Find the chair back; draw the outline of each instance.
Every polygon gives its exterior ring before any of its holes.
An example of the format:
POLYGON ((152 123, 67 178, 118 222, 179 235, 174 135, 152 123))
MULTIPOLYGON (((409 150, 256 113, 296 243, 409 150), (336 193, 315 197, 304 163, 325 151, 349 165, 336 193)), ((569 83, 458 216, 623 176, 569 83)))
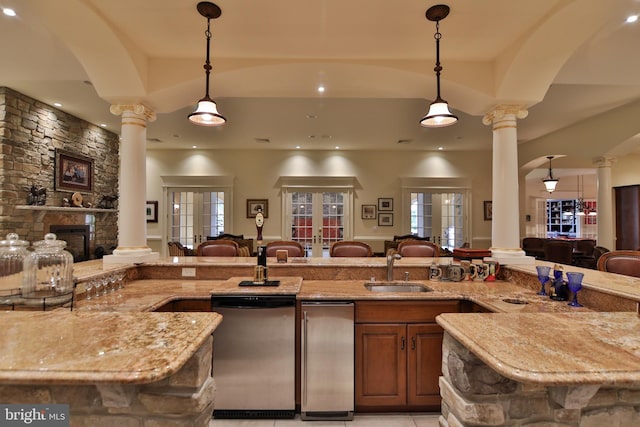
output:
POLYGON ((210 240, 202 242, 197 248, 196 255, 199 256, 204 256, 213 257, 217 256, 222 257, 234 257, 238 255, 238 245, 235 241, 223 239, 224 240, 210 240))
POLYGON ((582 256, 592 256, 593 254, 594 249, 596 245, 596 241, 592 239, 580 239, 575 242, 575 244, 576 250, 582 254, 582 256))
POLYGON ((640 251, 622 250, 617 250, 604 253, 599 257, 597 265, 598 270, 630 276, 636 277, 640 277, 640 251))
POLYGON ((537 237, 525 237, 522 241, 522 248, 527 256, 532 256, 538 259, 542 259, 544 256, 544 246, 546 239, 537 237))
POLYGON ((373 253, 371 246, 363 242, 355 241, 338 241, 333 243, 330 249, 330 257, 371 257, 373 253))
POLYGON ((436 257, 440 256, 440 248, 435 244, 431 242, 422 240, 405 240, 398 245, 397 252, 399 254, 403 257, 436 257))
POLYGON ((168 242, 169 254, 171 256, 192 256, 194 255, 194 251, 184 246, 179 242, 168 242))
POLYGON ((276 257, 276 250, 287 250, 288 254, 288 257, 305 257, 304 247, 298 242, 294 241, 275 241, 267 243, 266 248, 266 257, 276 257))
POLYGON ((544 260, 557 263, 568 265, 572 265, 573 257, 573 250, 574 246, 572 242, 559 240, 557 241, 546 241, 544 245, 544 260))

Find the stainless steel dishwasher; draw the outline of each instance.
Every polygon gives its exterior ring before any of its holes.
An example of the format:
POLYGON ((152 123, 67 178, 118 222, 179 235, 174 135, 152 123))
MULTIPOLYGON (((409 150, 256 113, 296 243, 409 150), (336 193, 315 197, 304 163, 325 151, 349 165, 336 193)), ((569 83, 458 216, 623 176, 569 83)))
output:
POLYGON ((214 332, 213 375, 216 386, 213 418, 293 418, 295 414, 295 295, 263 296, 226 296, 213 295, 212 300, 212 310, 223 315, 223 321, 214 332))
POLYGON ((301 331, 301 392, 301 419, 306 420, 330 419, 341 420, 349 420, 353 419, 354 401, 354 304, 349 302, 302 302, 301 307, 302 320, 301 331))

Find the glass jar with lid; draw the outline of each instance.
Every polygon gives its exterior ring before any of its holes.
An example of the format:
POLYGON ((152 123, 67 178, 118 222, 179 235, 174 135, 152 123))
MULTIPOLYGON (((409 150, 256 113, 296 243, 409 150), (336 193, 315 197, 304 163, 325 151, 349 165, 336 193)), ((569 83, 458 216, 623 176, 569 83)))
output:
POLYGON ((0 240, 0 305, 13 304, 20 295, 25 284, 29 282, 28 278, 31 270, 32 259, 28 250, 29 242, 24 240, 20 240, 18 234, 14 233, 8 233, 5 240, 0 240))
POLYGON ((53 304, 66 302, 71 299, 73 291, 73 256, 69 252, 65 250, 66 242, 61 240, 57 240, 57 236, 53 233, 47 233, 42 241, 34 242, 33 246, 35 250, 30 254, 33 262, 33 273, 31 280, 30 293, 25 295, 25 298, 32 298, 43 299, 46 305, 47 301, 53 304))

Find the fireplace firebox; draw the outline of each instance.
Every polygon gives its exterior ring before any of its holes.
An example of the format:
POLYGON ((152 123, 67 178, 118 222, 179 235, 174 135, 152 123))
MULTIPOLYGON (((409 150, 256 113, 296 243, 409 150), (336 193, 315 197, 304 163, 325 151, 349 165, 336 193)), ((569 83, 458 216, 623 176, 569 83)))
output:
POLYGON ((55 233, 58 240, 62 240, 66 241, 67 245, 65 249, 72 254, 75 262, 85 261, 90 259, 90 225, 50 225, 50 232, 55 233))

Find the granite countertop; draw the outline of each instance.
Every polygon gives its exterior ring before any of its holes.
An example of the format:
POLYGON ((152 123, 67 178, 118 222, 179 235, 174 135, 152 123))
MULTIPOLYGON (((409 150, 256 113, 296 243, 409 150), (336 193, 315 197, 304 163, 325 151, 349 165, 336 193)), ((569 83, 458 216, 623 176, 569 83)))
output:
POLYGON ((97 298, 77 301, 74 309, 81 312, 86 311, 106 311, 131 312, 152 311, 173 300, 184 299, 197 299, 210 300, 213 294, 222 295, 297 295, 302 287, 302 279, 294 277, 274 277, 269 280, 280 280, 280 286, 239 286, 240 281, 252 280, 248 277, 238 277, 225 280, 159 280, 155 279, 143 280, 138 280, 128 284, 125 288, 97 298))
POLYGON ((150 383, 166 378, 179 370, 213 332, 223 318, 218 313, 120 313, 56 311, 42 312, 15 312, 5 311, 0 313, 0 350, 0 384, 85 384, 108 383, 150 383))
POLYGON ((581 312, 577 313, 461 314, 442 314, 435 319, 444 329, 485 363, 503 376, 517 381, 550 385, 600 384, 640 387, 640 318, 637 313, 625 312, 607 313, 581 312))

